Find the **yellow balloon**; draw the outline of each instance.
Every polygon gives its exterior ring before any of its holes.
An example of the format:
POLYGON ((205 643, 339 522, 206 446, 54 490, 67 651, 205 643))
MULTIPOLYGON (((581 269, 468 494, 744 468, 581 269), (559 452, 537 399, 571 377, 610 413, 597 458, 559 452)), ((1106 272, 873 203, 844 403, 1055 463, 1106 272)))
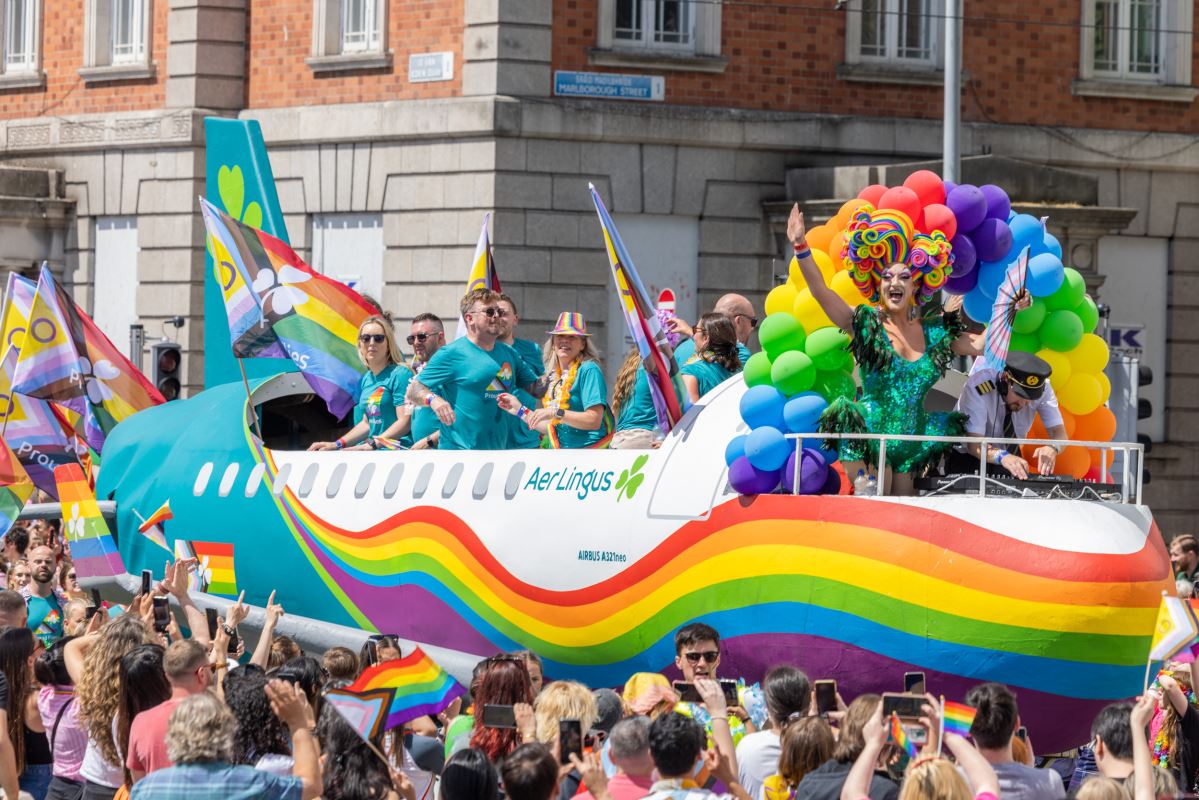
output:
POLYGON ((861 294, 848 271, 841 271, 836 273, 830 283, 830 287, 852 308, 862 304, 866 302, 866 298, 861 294))
POLYGON ((1100 404, 1107 403, 1111 393, 1111 384, 1109 379, 1104 372, 1099 372, 1094 374, 1099 383, 1101 388, 1101 393, 1100 404))
POLYGON ((1050 382, 1055 392, 1060 394, 1068 383, 1074 372, 1074 368, 1071 360, 1066 353, 1052 350, 1046 348, 1039 351, 1035 354, 1048 363, 1051 368, 1050 382))
POLYGON ((1082 338, 1077 346, 1067 353, 1075 372, 1101 373, 1106 367, 1109 359, 1109 348, 1105 341, 1100 337, 1092 333, 1087 333, 1082 338))
POLYGON ((781 312, 789 314, 793 313, 794 304, 799 290, 789 282, 773 288, 768 294, 764 303, 764 309, 767 315, 781 312))
POLYGON ((805 331, 809 335, 816 330, 825 327, 830 327, 832 323, 818 303, 812 296, 808 289, 804 289, 799 293, 793 308, 794 313, 805 331))
POLYGON ((1103 401, 1103 386, 1094 373, 1075 373, 1063 389, 1059 396, 1059 401, 1066 410, 1077 416, 1081 416, 1089 414, 1099 407, 1103 401))
MULTIPOLYGON (((830 282, 835 272, 832 262, 828 254, 821 250, 813 248, 811 251, 813 259, 821 273, 826 284, 830 282)), ((788 282, 799 291, 807 287, 797 259, 793 257, 789 264, 789 277, 788 282)))

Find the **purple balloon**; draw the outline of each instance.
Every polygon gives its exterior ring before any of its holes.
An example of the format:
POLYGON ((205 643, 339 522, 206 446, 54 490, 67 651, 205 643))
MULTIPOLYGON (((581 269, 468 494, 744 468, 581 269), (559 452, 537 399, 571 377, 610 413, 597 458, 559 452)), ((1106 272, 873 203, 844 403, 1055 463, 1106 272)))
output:
POLYGON ((734 490, 743 495, 763 494, 772 492, 778 487, 780 479, 780 470, 765 471, 756 469, 744 455, 734 460, 729 467, 728 474, 729 484, 734 490))
POLYGON ((967 233, 975 229, 987 215, 987 201, 985 195, 978 187, 968 184, 964 184, 956 187, 947 195, 946 204, 955 215, 958 224, 957 233, 967 233))
POLYGON ((1011 231, 1007 223, 988 216, 971 235, 976 248, 977 259, 984 261, 998 261, 1004 259, 1009 253, 1012 243, 1012 236, 1011 231))
POLYGON ((956 270, 948 279, 943 289, 946 292, 953 295, 966 295, 975 289, 978 281, 979 271, 976 269, 962 276, 956 275, 956 270))
POLYGON ((977 252, 973 241, 968 234, 959 232, 951 240, 952 252, 954 256, 954 262, 951 276, 960 278, 969 274, 974 271, 977 260, 977 252))
POLYGON ((1010 198, 1001 187, 991 184, 980 187, 987 200, 988 207, 986 217, 1006 222, 1011 211, 1010 198))
POLYGON ((943 181, 946 198, 950 193, 950 192, 959 185, 951 181, 943 181))
MULTIPOLYGON (((829 470, 824 458, 818 450, 806 447, 802 452, 802 459, 800 463, 800 489, 799 494, 817 494, 824 485, 827 479, 827 474, 829 470)), ((783 468, 782 483, 784 490, 788 492, 794 492, 795 462, 796 455, 793 451, 783 468)))
POLYGON ((824 485, 818 494, 829 494, 834 495, 839 493, 842 485, 840 474, 834 469, 830 468, 828 471, 828 475, 824 485))

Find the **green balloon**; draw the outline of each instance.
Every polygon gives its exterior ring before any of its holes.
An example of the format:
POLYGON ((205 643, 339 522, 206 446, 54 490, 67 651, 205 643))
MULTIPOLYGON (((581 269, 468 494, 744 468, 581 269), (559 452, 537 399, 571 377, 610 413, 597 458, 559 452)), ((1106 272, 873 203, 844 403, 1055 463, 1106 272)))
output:
POLYGON ((1013 332, 1009 345, 1009 350, 1015 350, 1024 352, 1035 353, 1042 348, 1040 338, 1036 333, 1017 333, 1013 332))
POLYGON ((773 384, 783 395, 790 396, 811 389, 816 376, 816 370, 811 359, 804 352, 794 351, 789 351, 780 354, 772 363, 771 374, 773 384))
POLYGON ((1064 279, 1057 291, 1045 298, 1047 306, 1050 311, 1063 310, 1072 310, 1082 302, 1086 294, 1086 288, 1085 281, 1077 269, 1067 267, 1064 271, 1064 279))
POLYGON ((752 355, 743 367, 742 373, 748 386, 772 385, 771 370, 772 366, 769 356, 764 352, 759 352, 752 355))
POLYGON ((843 352, 840 362, 836 366, 830 369, 847 372, 852 375, 855 367, 855 362, 852 352, 847 350, 843 352))
POLYGON ((801 325, 793 315, 785 312, 777 312, 766 317, 759 326, 759 340, 763 349, 773 360, 783 353, 790 351, 803 351, 805 340, 805 333, 801 325))
POLYGON ((1099 316, 1095 301, 1089 295, 1084 297, 1083 301, 1073 309, 1074 313, 1078 315, 1082 323, 1084 333, 1093 333, 1098 324, 1099 316))
POLYGON ((1045 301, 1040 298, 1034 298, 1030 306, 1016 313, 1012 327, 1014 333, 1033 333, 1041 326, 1048 311, 1045 301))
POLYGON ((827 402, 832 403, 836 398, 841 397, 851 401, 856 397, 856 385, 853 378, 852 372, 844 370, 833 370, 829 371, 819 371, 811 389, 821 395, 827 402))
POLYGON ((849 341, 849 336, 836 327, 826 327, 815 331, 807 338, 804 349, 806 353, 812 360, 818 370, 833 370, 841 368, 847 354, 845 348, 849 341))
POLYGON ((1083 325, 1079 316, 1070 310, 1056 310, 1049 313, 1040 330, 1041 343, 1047 348, 1061 352, 1067 352, 1075 348, 1079 343, 1083 335, 1083 325))

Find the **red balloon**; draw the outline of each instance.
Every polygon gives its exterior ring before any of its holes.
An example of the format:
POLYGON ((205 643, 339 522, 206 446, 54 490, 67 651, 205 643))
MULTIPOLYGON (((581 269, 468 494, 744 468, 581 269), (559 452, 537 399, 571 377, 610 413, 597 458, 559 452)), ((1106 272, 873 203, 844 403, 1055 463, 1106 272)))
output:
POLYGON ((950 208, 942 204, 935 203, 923 207, 923 225, 918 228, 923 232, 928 234, 935 230, 940 230, 950 240, 957 233, 957 224, 956 217, 950 208))
POLYGON ((858 195, 858 199, 864 200, 870 203, 877 209, 879 206, 879 201, 888 188, 880 184, 874 184, 863 189, 858 195))
POLYGON ((922 208, 931 204, 945 204, 946 194, 943 181, 939 176, 928 170, 920 170, 910 175, 902 185, 916 193, 922 208))
POLYGON ((877 206, 881 209, 893 209, 903 213, 914 223, 919 218, 922 206, 916 193, 910 189, 902 186, 888 189, 881 197, 877 206))

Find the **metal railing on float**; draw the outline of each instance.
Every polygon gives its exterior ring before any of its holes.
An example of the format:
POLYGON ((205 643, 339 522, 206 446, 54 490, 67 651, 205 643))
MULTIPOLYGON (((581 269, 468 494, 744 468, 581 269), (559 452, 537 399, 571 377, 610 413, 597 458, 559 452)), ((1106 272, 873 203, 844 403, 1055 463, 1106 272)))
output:
MULTIPOLYGON (((805 444, 831 440, 874 440, 879 442, 876 467, 878 479, 878 496, 886 496, 886 462, 887 442, 932 442, 959 445, 979 445, 981 453, 986 453, 989 445, 1017 445, 1014 454, 1019 454, 1018 446, 1026 445, 1063 447, 1074 446, 1102 450, 1104 455, 1100 462, 1099 484, 1107 484, 1109 477, 1114 477, 1108 470, 1108 452, 1120 454, 1113 465, 1119 468, 1121 476, 1119 503, 1142 505, 1144 469, 1144 445, 1134 442, 1094 441, 962 436, 961 437, 862 433, 813 433, 799 434, 789 433, 787 438, 796 440, 795 472, 793 476, 793 494, 799 494, 800 485, 801 452, 805 444), (1135 492, 1130 495, 1129 486, 1135 487, 1135 492)), ((979 482, 977 493, 978 497, 986 497, 988 484, 1002 488, 1003 497, 1012 497, 1011 488, 987 474, 987 463, 980 458, 977 475, 979 482)), ((1073 480, 1068 476, 1060 476, 1063 481, 1073 480)), ((1107 500, 1096 493, 1095 499, 1107 500)), ((992 495, 1000 494, 993 487, 992 495)), ((972 482, 975 477, 972 473, 969 478, 972 482)))

